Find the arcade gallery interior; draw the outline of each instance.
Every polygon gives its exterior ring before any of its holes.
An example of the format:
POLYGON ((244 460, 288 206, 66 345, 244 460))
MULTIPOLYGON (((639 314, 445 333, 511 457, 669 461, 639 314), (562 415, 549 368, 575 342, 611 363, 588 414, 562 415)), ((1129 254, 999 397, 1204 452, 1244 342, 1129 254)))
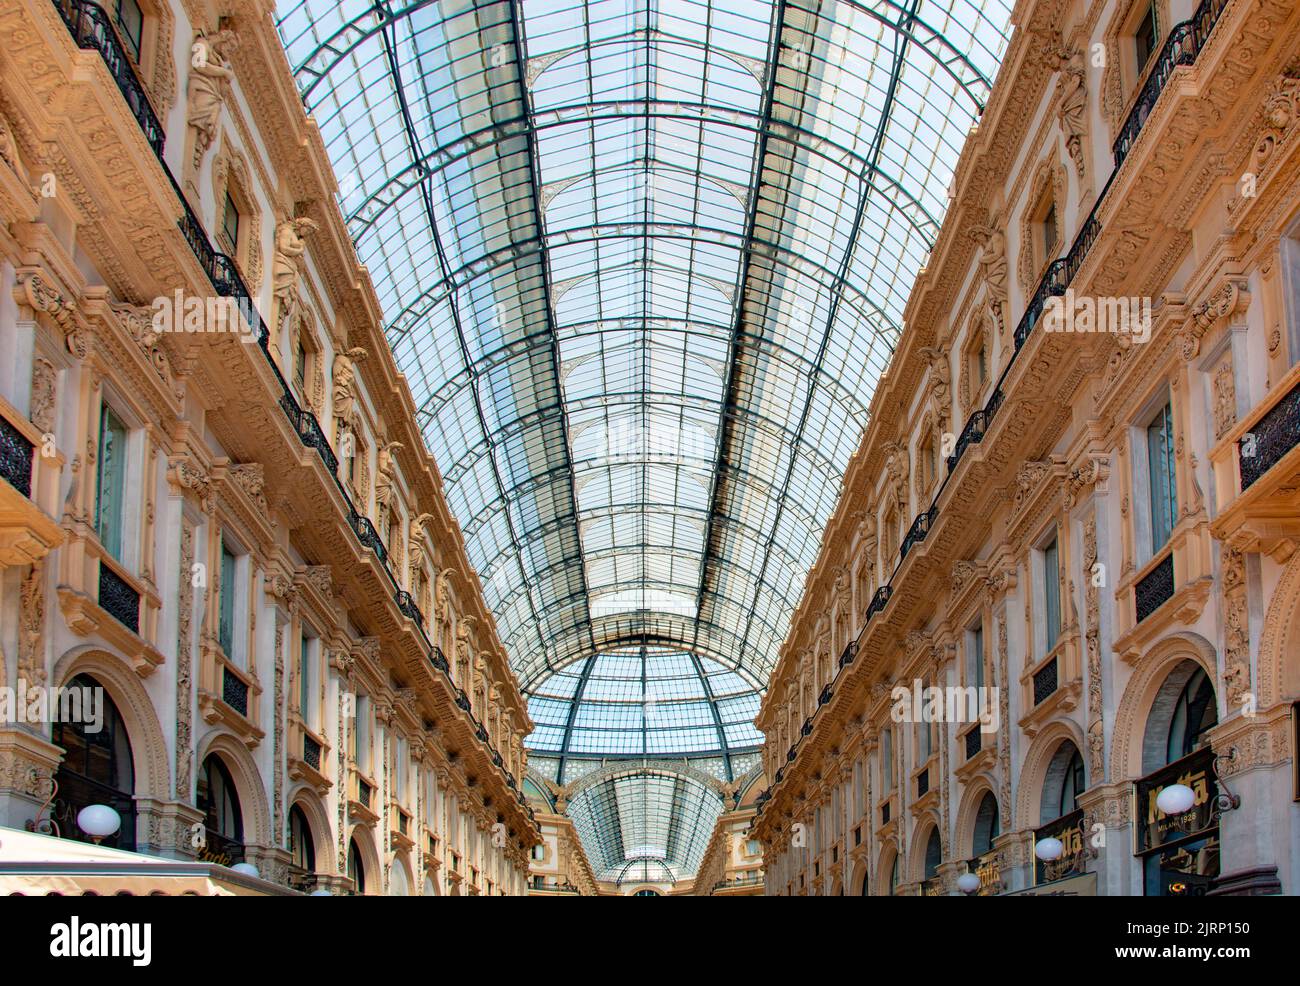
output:
POLYGON ((0 8, 0 894, 514 896, 819 895, 1259 895, 1300 893, 1300 12, 1290 0, 7 0, 0 8))

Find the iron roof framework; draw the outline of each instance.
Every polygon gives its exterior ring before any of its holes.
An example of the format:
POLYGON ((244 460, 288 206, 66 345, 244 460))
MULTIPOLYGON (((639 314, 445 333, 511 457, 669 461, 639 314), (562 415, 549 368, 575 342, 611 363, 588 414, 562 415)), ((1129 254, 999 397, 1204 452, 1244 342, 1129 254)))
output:
POLYGON ((961 144, 983 107, 1009 32, 1009 0, 387 0, 281 0, 277 23, 307 108, 317 121, 340 182, 340 206, 387 315, 386 336, 411 389, 470 555, 539 728, 529 745, 562 756, 575 752, 735 753, 760 741, 751 724, 731 721, 746 693, 756 707, 866 420, 871 396, 898 339, 906 296, 936 237, 961 144), (662 733, 647 729, 652 680, 693 683, 662 733), (603 699, 605 684, 641 662, 642 698, 603 699))
POLYGON ((582 781, 569 800, 568 811, 598 879, 622 884, 628 882, 675 882, 695 875, 723 806, 721 795, 711 784, 691 774, 643 766, 612 766, 582 781))

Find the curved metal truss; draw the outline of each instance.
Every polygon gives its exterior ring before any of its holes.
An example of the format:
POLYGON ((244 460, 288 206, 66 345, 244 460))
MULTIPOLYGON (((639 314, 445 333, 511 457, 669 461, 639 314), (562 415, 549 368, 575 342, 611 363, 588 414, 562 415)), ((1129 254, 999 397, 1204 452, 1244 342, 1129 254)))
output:
POLYGON ((692 877, 697 871, 717 819, 725 807, 717 787, 691 772, 644 766, 613 765, 583 779, 570 796, 567 809, 598 879, 613 882, 674 882, 692 877), (654 876, 640 876, 643 871, 654 876))
POLYGON ((704 692, 708 718, 673 755, 752 747, 708 686, 717 673, 738 676, 752 698, 767 680, 901 326, 905 298, 936 237, 961 146, 982 109, 1009 35, 1010 0, 342 0, 280 0, 278 26, 307 107, 317 121, 340 181, 340 204, 385 308, 387 338, 410 386, 470 554, 539 728, 531 743, 540 753, 651 751, 624 730, 582 726, 601 667, 632 649, 675 653, 704 692), (565 699, 553 693, 567 682, 585 683, 565 699))

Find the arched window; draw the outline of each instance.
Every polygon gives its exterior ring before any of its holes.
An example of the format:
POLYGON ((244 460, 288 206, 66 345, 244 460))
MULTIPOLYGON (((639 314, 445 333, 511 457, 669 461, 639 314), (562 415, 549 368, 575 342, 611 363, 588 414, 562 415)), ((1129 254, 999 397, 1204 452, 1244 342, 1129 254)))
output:
POLYGON ((976 814, 973 839, 973 855, 977 857, 992 851, 994 842, 1000 834, 1000 826, 998 806, 994 795, 990 792, 986 792, 981 801, 976 814))
POLYGON ((1208 731, 1217 725, 1217 705, 1213 686, 1204 670, 1198 667, 1184 685, 1176 703, 1169 727, 1167 745, 1167 762, 1171 763, 1191 753, 1205 743, 1208 731))
POLYGON ((1073 811, 1078 807, 1078 797, 1086 788, 1083 760, 1078 750, 1075 748, 1066 769, 1060 797, 1058 817, 1073 811))
POLYGON ((942 850, 940 837, 937 828, 932 828, 926 846, 923 879, 928 880, 936 878, 938 868, 942 862, 942 850))
POLYGON ((364 894, 366 890, 366 877, 364 864, 359 847, 354 836, 350 841, 348 853, 347 874, 353 883, 357 894, 364 894))
POLYGON ((202 858, 228 865, 244 860, 242 814, 235 784, 222 758, 214 753, 206 756, 198 782, 197 806, 204 813, 206 830, 206 846, 202 858))
POLYGON ((303 877, 315 872, 314 841, 312 831, 305 814, 299 805, 295 804, 291 807, 289 815, 289 848, 292 859, 292 865, 303 877))
POLYGON ((100 841, 102 845, 133 851, 136 847, 133 754, 125 725, 115 705, 97 681, 87 675, 78 675, 66 684, 64 694, 68 695, 67 711, 72 711, 79 699, 81 706, 79 714, 67 717, 77 720, 64 722, 63 707, 52 731, 52 741, 66 751, 55 777, 57 795, 52 814, 62 836, 82 841, 91 841, 77 826, 76 818, 81 809, 92 804, 105 804, 117 810, 122 823, 116 834, 100 841))
POLYGON ((888 886, 889 894, 892 895, 896 893, 899 883, 899 855, 895 853, 892 861, 888 886))
POLYGON ((1075 744, 1067 740, 1059 745, 1049 764, 1043 786, 1040 816, 1040 824, 1045 824, 1070 813, 1078 808, 1077 798, 1086 790, 1086 778, 1083 760, 1075 744))

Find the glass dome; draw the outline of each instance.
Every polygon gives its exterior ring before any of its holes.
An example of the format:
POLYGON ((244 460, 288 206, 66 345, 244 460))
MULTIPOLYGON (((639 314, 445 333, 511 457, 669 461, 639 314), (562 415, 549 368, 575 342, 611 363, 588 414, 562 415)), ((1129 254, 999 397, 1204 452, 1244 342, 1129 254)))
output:
POLYGON ((674 646, 645 644, 607 649, 538 681, 529 698, 529 712, 537 726, 528 743, 537 753, 568 755, 650 756, 668 758, 721 754, 725 756, 760 745, 763 737, 752 724, 759 702, 756 683, 714 661, 674 646))

